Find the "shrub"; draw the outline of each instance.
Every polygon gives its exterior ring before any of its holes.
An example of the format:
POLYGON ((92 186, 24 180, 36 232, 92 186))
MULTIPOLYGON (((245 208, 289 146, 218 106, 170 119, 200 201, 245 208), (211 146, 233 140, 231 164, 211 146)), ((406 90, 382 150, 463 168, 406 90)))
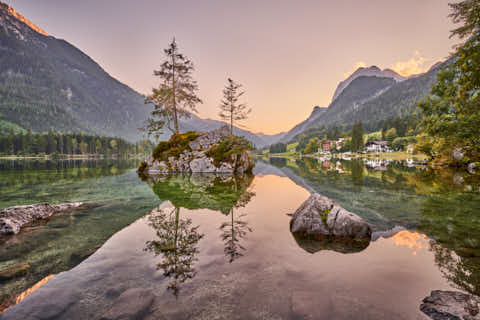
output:
POLYGON ((207 156, 212 158, 215 166, 219 166, 223 162, 233 162, 234 155, 239 155, 245 151, 252 150, 252 147, 248 140, 242 137, 233 136, 229 136, 221 139, 218 145, 214 145, 208 150, 205 153, 207 156))
POLYGON ((166 161, 169 157, 173 157, 177 158, 182 152, 186 150, 191 151, 189 144, 200 136, 197 132, 191 131, 181 134, 174 134, 170 137, 169 141, 163 141, 158 144, 155 148, 152 154, 153 158, 160 161, 166 161))

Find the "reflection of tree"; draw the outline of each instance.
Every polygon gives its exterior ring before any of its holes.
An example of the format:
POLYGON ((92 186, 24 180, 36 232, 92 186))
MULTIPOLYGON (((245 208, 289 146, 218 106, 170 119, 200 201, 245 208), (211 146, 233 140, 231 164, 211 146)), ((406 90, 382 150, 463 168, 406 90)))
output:
POLYGON ((240 246, 240 241, 250 229, 247 224, 241 220, 242 216, 235 218, 232 209, 245 206, 255 194, 248 190, 253 180, 253 175, 228 175, 206 174, 178 174, 174 175, 160 175, 151 178, 150 182, 153 190, 161 200, 168 200, 175 207, 170 213, 164 210, 154 210, 149 217, 149 223, 156 231, 157 239, 147 242, 145 250, 162 256, 162 262, 158 264, 156 268, 163 270, 164 275, 172 279, 168 287, 177 296, 180 284, 197 275, 193 265, 199 260, 195 257, 199 251, 197 244, 204 235, 199 233, 198 226, 193 227, 191 219, 180 219, 180 208, 185 208, 190 210, 207 209, 221 212, 226 215, 232 214, 228 222, 220 228, 226 233, 222 237, 226 244, 225 252, 231 256, 233 261, 244 248, 240 246))
POLYGON ((243 194, 239 198, 234 207, 232 207, 229 213, 230 219, 226 222, 222 223, 220 227, 222 231, 221 237, 225 244, 224 250, 225 254, 229 259, 230 263, 244 255, 241 253, 247 249, 241 245, 241 241, 246 237, 247 233, 253 231, 248 225, 247 221, 241 220, 247 215, 244 213, 235 218, 234 213, 234 208, 245 207, 255 195, 255 193, 246 189, 243 194))
POLYGON ((435 262, 446 279, 455 286, 461 289, 476 295, 480 295, 480 232, 478 228, 479 223, 478 216, 478 208, 480 204, 480 199, 476 195, 465 193, 451 193, 432 194, 427 197, 422 205, 421 220, 419 227, 422 231, 436 241, 430 246, 435 258, 435 262))
POLYGON ((277 167, 285 167, 287 164, 287 160, 286 158, 272 157, 269 160, 270 164, 277 167))
POLYGON ((172 290, 176 297, 179 291, 179 285, 189 279, 193 278, 197 274, 193 266, 198 259, 194 256, 199 252, 197 244, 204 235, 198 232, 198 226, 192 227, 192 223, 191 219, 180 219, 180 208, 175 208, 170 212, 165 214, 164 210, 155 210, 149 217, 149 225, 156 229, 157 240, 147 241, 145 250, 152 252, 156 255, 163 255, 163 260, 157 265, 157 269, 162 269, 164 276, 172 278, 168 288, 172 290))
POLYGON ((351 169, 352 175, 351 173, 352 180, 354 185, 361 186, 363 185, 364 173, 364 167, 363 163, 359 160, 352 160, 351 163, 351 169))
POLYGON ((459 256, 454 250, 444 247, 439 244, 433 244, 431 247, 435 257, 435 262, 446 279, 458 288, 476 295, 480 295, 480 256, 475 257, 475 255, 473 254, 463 256, 459 256))
POLYGON ((222 231, 221 237, 225 244, 224 251, 226 256, 229 257, 229 263, 244 255, 241 253, 247 249, 241 245, 241 240, 246 236, 248 232, 254 231, 248 226, 248 222, 242 220, 247 214, 242 214, 236 218, 234 216, 234 210, 232 207, 230 214, 230 220, 221 224, 220 228, 222 231))

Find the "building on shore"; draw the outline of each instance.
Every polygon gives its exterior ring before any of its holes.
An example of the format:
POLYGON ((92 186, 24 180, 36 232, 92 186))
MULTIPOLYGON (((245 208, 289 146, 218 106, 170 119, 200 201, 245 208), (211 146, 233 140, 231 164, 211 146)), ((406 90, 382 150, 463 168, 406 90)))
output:
POLYGON ((386 141, 371 141, 366 144, 365 149, 366 152, 374 152, 378 153, 383 152, 390 152, 391 150, 388 145, 388 142, 386 141))

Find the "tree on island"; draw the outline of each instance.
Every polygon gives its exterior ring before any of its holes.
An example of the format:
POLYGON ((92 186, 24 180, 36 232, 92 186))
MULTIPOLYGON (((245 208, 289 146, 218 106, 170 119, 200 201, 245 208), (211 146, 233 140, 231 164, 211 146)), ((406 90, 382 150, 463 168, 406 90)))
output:
POLYGON ((245 92, 241 91, 242 85, 236 82, 230 78, 227 79, 227 84, 223 90, 223 98, 220 105, 221 110, 219 114, 221 119, 230 123, 230 134, 233 135, 233 126, 235 122, 247 119, 252 109, 243 103, 238 103, 239 99, 245 92))
POLYGON ((197 112, 196 105, 203 102, 196 94, 198 90, 197 82, 191 77, 194 70, 193 62, 184 55, 180 53, 175 39, 173 39, 168 48, 164 50, 165 58, 159 69, 154 71, 154 75, 160 77, 161 82, 158 88, 154 88, 151 94, 145 99, 147 104, 154 103, 154 109, 151 114, 151 118, 147 119, 146 128, 149 135, 154 134, 157 139, 162 134, 162 130, 165 125, 172 133, 179 134, 179 128, 178 120, 182 117, 189 117, 191 112, 197 112))
POLYGON ((433 157, 442 154, 448 158, 454 148, 461 148, 470 160, 480 159, 480 40, 480 2, 468 0, 450 4, 452 11, 450 17, 454 23, 460 25, 451 32, 451 37, 457 37, 461 40, 467 39, 457 47, 448 66, 439 72, 436 83, 431 90, 431 95, 421 102, 419 106, 423 114, 422 127, 427 135, 422 137, 419 149, 429 151, 429 155, 433 157))

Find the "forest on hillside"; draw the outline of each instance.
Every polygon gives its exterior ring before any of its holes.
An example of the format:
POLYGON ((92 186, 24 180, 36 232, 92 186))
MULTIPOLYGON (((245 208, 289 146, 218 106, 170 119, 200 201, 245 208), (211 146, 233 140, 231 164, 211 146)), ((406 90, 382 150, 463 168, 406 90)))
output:
POLYGON ((0 137, 0 155, 11 156, 11 155, 22 156, 40 156, 47 155, 60 156, 77 155, 100 156, 105 158, 112 157, 129 157, 129 156, 149 154, 152 149, 152 143, 146 140, 133 144, 121 138, 78 134, 74 133, 61 133, 50 131, 44 134, 40 134, 32 133, 32 131, 16 133, 12 129, 9 134, 0 137))

